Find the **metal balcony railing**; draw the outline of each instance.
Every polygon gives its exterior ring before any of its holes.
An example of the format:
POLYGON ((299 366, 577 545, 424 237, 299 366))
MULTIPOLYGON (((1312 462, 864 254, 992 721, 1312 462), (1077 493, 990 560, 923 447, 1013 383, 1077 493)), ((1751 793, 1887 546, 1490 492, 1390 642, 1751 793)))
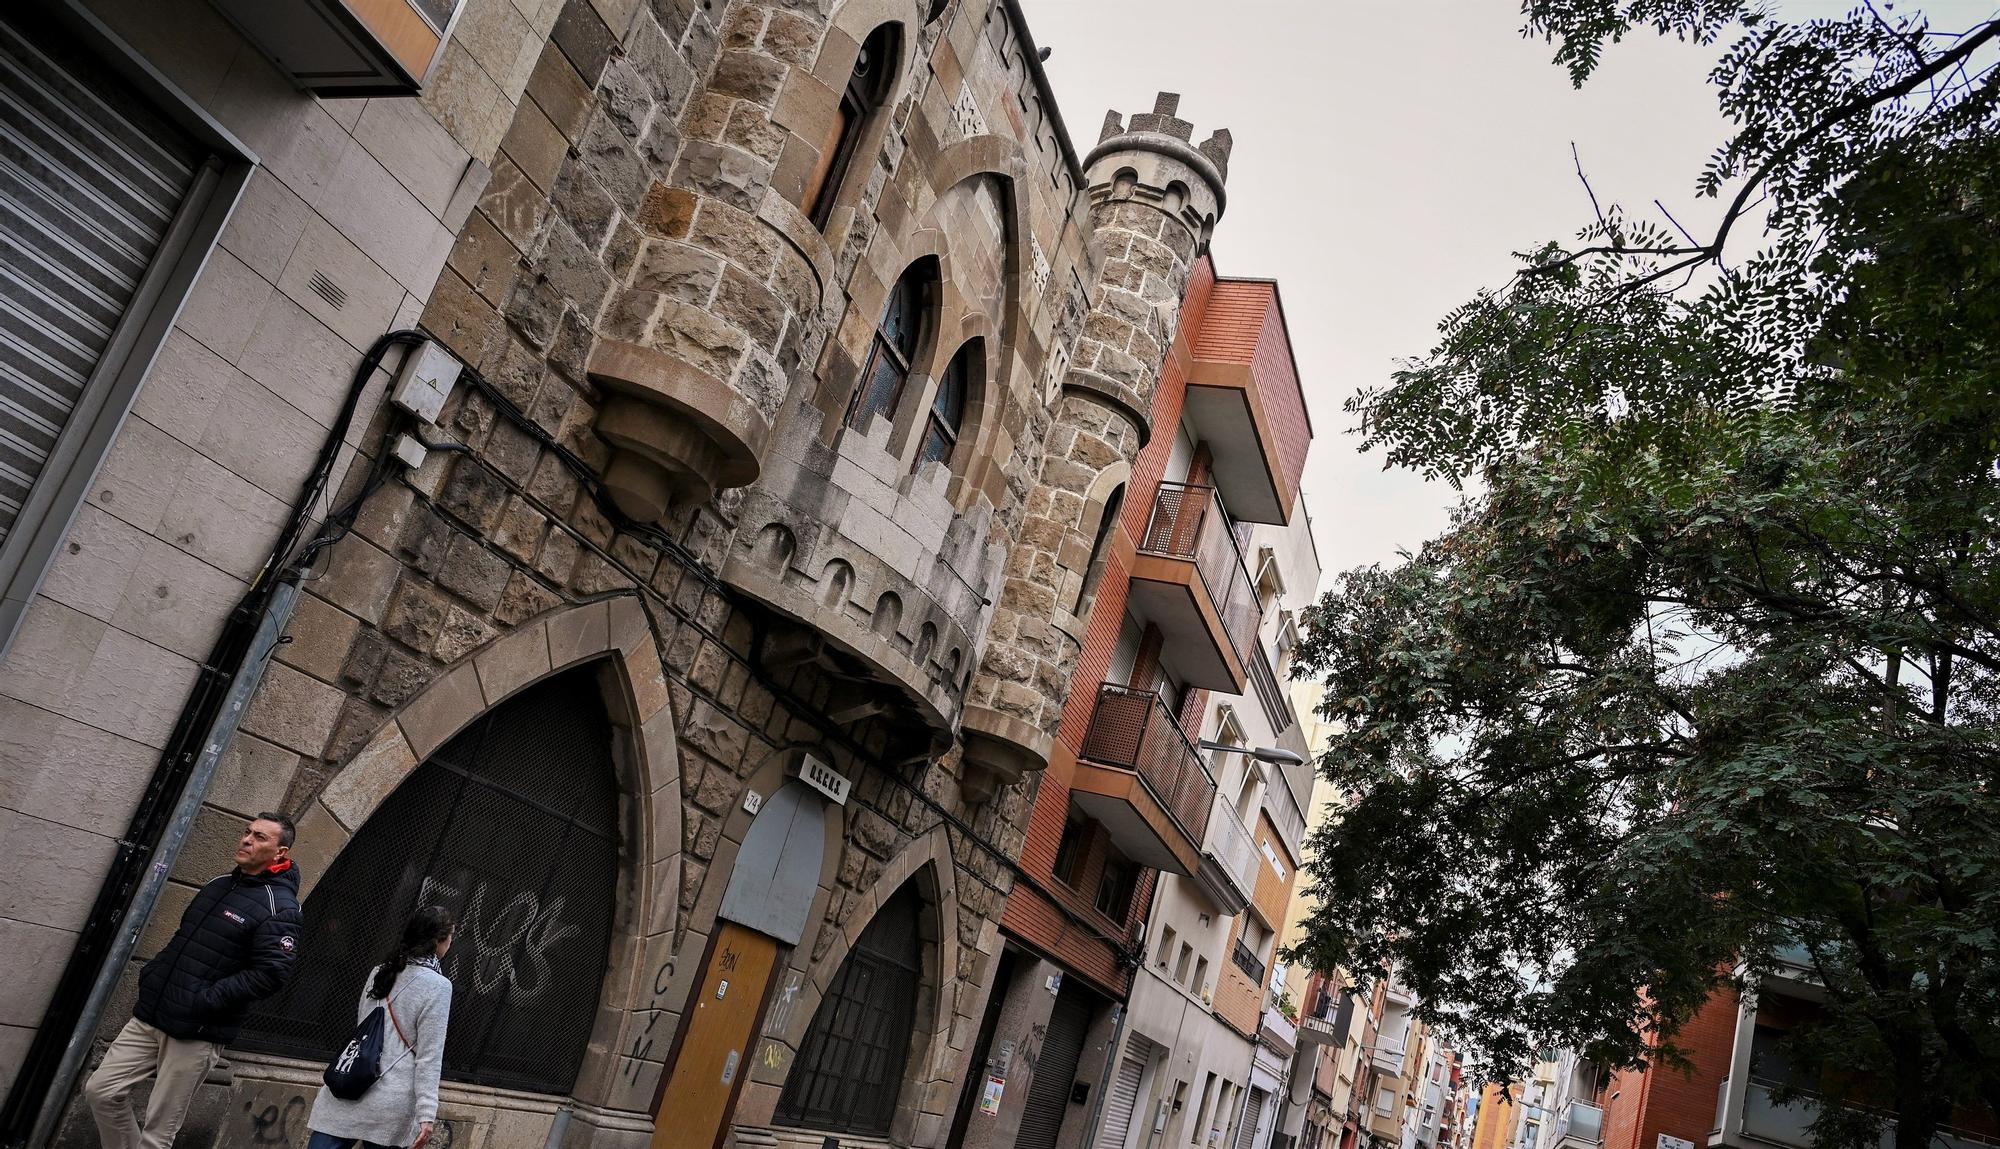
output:
POLYGON ((1264 983, 1265 965, 1239 938, 1234 944, 1232 955, 1232 962, 1256 984, 1261 987, 1264 983))
POLYGON ((1158 693, 1107 683, 1102 685, 1081 752, 1084 759, 1134 772, 1192 843, 1203 842, 1216 786, 1204 762, 1158 693))
POLYGON ((1256 634, 1261 608, 1224 510, 1211 487, 1163 481, 1159 487, 1145 532, 1138 546, 1139 552, 1193 562, 1240 663, 1246 664, 1260 655, 1256 634))

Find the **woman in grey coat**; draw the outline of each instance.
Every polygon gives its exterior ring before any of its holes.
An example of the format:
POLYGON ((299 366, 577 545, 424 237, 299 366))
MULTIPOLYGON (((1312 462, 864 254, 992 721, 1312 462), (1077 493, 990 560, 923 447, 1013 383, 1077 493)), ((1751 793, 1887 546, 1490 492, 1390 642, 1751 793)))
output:
POLYGON ((409 919, 397 948, 371 973, 357 1008, 357 1023, 377 1007, 386 1005, 389 1023, 385 1028, 381 1075, 359 1100, 341 1100, 322 1086, 307 1122, 311 1135, 307 1149, 421 1149, 430 1138, 437 1112, 439 1084, 453 985, 439 968, 439 960, 450 948, 454 927, 450 913, 439 907, 421 907, 409 919))

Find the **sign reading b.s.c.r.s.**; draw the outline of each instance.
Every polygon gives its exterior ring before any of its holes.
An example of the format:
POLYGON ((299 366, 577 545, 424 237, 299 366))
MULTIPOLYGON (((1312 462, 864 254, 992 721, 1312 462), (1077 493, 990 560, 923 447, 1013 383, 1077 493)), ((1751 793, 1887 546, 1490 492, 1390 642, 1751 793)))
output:
POLYGON ((845 805, 852 782, 829 764, 813 755, 807 754, 801 757, 798 769, 798 778, 836 804, 845 805))

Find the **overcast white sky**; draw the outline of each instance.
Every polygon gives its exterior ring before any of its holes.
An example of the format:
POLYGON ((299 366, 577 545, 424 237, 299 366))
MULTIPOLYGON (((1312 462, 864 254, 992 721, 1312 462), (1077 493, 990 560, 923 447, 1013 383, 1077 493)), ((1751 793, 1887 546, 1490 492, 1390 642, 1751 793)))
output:
MULTIPOLYGON (((1304 482, 1327 575, 1358 564, 1389 561, 1442 529, 1453 492, 1383 468, 1380 453, 1361 454, 1342 404, 1357 389, 1386 382, 1395 360, 1427 352, 1444 312, 1511 274, 1508 253, 1550 238, 1567 239, 1591 214, 1569 152, 1574 141, 1599 199, 1638 209, 1658 197, 1696 234, 1717 208, 1693 196, 1694 175, 1727 131, 1704 80, 1714 53, 1643 33, 1608 52, 1605 66, 1582 91, 1573 90, 1545 44, 1521 40, 1517 0, 1022 0, 1036 40, 1054 51, 1046 67, 1080 155, 1092 146, 1105 110, 1149 111, 1156 90, 1178 91, 1197 141, 1219 126, 1234 134, 1226 211, 1212 248, 1220 272, 1279 279, 1316 435, 1304 482)), ((1992 0, 1937 0, 1922 6, 1936 27, 1963 26, 1992 12, 1992 0)), ((1786 0, 1782 14, 1837 15, 1850 0, 1786 0)))

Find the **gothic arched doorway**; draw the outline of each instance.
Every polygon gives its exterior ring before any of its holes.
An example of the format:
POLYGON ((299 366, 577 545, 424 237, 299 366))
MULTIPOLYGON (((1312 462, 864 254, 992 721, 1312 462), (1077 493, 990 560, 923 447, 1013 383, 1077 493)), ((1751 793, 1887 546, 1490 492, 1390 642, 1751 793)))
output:
POLYGON ((775 1117, 779 1124, 886 1137, 890 1131, 911 1048, 923 976, 922 899, 913 878, 885 902, 850 950, 819 1004, 784 1087, 775 1117))
POLYGON ((614 923, 618 845, 618 787, 612 760, 613 730, 593 666, 583 666, 534 685, 485 713, 420 764, 365 822, 316 887, 305 905, 306 930, 296 977, 248 1022, 238 1044, 249 1049, 324 1060, 352 1028, 361 981, 393 944, 407 915, 419 904, 445 905, 459 920, 457 940, 443 967, 455 985, 444 1067, 446 1079, 562 1095, 573 1089, 596 1016, 614 923))

